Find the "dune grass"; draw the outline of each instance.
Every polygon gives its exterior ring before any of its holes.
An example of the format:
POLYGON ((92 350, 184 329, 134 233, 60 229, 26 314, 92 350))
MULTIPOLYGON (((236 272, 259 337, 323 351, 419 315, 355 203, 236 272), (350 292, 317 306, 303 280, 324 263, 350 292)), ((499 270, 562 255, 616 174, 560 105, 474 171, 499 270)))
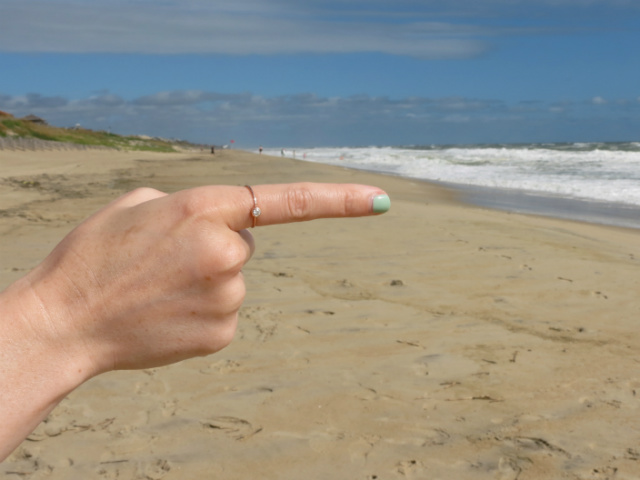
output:
POLYGON ((96 131, 80 128, 63 128, 16 118, 10 117, 8 118, 0 118, 0 137, 31 138, 55 142, 60 142, 90 146, 96 146, 107 147, 122 150, 139 150, 163 152, 175 152, 177 146, 195 147, 187 143, 140 136, 123 136, 103 131, 96 131))

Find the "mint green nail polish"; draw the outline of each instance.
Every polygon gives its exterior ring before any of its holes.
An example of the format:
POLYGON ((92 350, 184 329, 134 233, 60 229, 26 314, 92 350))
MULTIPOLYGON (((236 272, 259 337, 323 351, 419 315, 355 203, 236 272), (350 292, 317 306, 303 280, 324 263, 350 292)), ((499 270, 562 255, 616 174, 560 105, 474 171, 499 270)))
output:
POLYGON ((373 197, 373 213, 383 213, 387 212, 390 208, 391 203, 388 195, 381 194, 373 197))

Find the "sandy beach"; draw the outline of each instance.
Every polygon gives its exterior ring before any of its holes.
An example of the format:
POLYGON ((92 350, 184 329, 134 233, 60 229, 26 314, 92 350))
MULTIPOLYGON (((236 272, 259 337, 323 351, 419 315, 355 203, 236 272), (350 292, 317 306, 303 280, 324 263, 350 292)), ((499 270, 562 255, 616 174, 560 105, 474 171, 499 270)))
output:
POLYGON ((281 158, 226 150, 215 153, 65 152, 0 152, 0 285, 1 289, 35 266, 70 229, 108 201, 140 185, 170 192, 208 183, 237 185, 302 181, 364 183, 385 188, 392 200, 391 212, 376 218, 326 220, 254 229, 257 251, 245 271, 248 292, 235 342, 218 354, 152 370, 112 373, 92 379, 62 402, 44 423, 0 466, 0 477, 10 479, 338 479, 387 480, 394 479, 603 480, 640 479, 640 337, 637 333, 640 314, 640 231, 503 212, 461 204, 452 192, 427 183, 281 158))

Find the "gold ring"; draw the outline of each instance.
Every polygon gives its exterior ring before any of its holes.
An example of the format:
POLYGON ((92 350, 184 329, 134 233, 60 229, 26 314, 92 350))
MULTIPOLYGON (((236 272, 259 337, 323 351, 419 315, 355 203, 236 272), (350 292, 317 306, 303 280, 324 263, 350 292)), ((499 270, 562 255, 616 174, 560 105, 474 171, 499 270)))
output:
POLYGON ((257 221, 257 217, 259 217, 262 213, 260 208, 258 207, 257 203, 257 199, 253 190, 251 186, 247 185, 244 186, 248 188, 253 198, 254 203, 254 207, 252 209, 250 213, 253 219, 253 223, 252 227, 253 229, 256 225, 257 221))

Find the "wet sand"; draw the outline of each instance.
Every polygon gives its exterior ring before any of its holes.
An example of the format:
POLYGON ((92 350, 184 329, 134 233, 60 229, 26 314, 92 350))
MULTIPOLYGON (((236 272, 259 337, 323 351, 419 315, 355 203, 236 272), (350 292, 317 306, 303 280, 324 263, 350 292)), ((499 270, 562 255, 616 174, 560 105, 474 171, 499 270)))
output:
POLYGON ((10 458, 0 465, 0 478, 193 479, 501 479, 635 479, 640 477, 640 338, 637 334, 640 311, 640 239, 638 231, 498 211, 461 204, 451 191, 426 183, 280 158, 225 151, 213 155, 88 152, 4 152, 0 152, 0 257, 0 286, 6 285, 32 267, 76 224, 112 198, 140 185, 170 191, 212 182, 236 185, 304 181, 373 183, 385 189, 393 199, 391 212, 376 218, 330 220, 254 229, 257 251, 245 270, 248 293, 235 342, 221 353, 163 368, 134 372, 114 372, 91 380, 67 398, 10 458))
POLYGON ((636 205, 617 202, 610 202, 566 197, 536 192, 461 185, 450 185, 444 184, 444 186, 456 190, 460 199, 468 203, 480 206, 511 212, 540 215, 570 220, 575 220, 603 225, 640 229, 640 206, 636 205))

